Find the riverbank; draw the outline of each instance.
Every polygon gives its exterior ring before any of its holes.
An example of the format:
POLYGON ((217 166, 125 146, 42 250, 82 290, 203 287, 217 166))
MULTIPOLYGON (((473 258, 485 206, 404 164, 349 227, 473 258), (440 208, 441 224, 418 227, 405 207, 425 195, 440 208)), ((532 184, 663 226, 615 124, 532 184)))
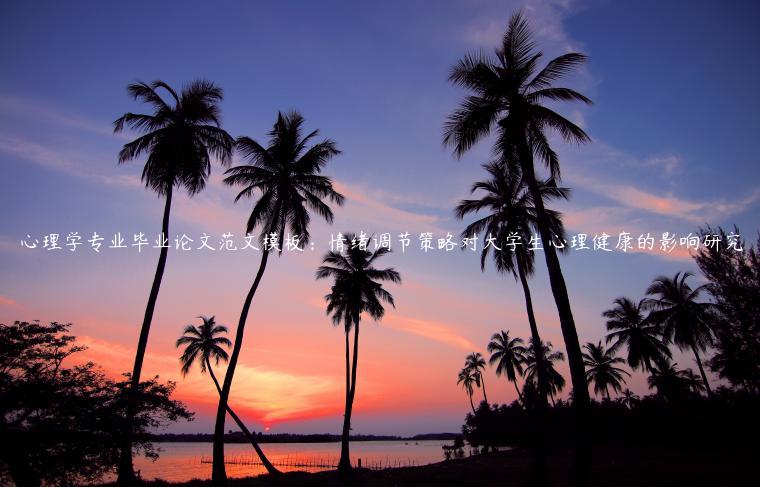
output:
MULTIPOLYGON (((660 446, 615 444, 598 445, 594 448, 589 485, 596 487, 618 487, 667 486, 712 487, 724 485, 745 485, 754 475, 752 468, 760 454, 760 448, 706 447, 702 445, 676 445, 660 446)), ((367 487, 392 486, 505 486, 532 486, 532 455, 526 449, 503 452, 448 461, 422 466, 375 471, 357 470, 350 485, 367 487)), ((231 487, 286 487, 297 486, 310 487, 343 485, 335 471, 315 473, 293 472, 274 477, 264 476, 228 480, 231 487)), ((571 451, 559 449, 550 454, 547 461, 546 475, 549 486, 565 486, 571 470, 571 451)), ((180 483, 171 483, 160 481, 146 482, 148 486, 206 487, 212 484, 207 479, 180 483)))

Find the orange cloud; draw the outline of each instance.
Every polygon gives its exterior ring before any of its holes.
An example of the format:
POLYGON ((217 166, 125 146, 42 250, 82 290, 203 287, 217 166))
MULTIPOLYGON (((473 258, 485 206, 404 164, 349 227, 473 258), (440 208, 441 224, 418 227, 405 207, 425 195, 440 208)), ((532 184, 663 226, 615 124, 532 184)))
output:
POLYGON ((0 306, 7 306, 9 307, 18 305, 18 303, 10 298, 6 297, 7 296, 0 295, 0 306))

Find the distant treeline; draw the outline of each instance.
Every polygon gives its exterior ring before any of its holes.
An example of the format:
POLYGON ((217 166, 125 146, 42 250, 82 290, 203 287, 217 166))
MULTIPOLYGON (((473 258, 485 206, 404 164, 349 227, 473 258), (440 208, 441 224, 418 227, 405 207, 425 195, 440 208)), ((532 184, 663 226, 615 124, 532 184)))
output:
MULTIPOLYGON (((318 443, 341 442, 341 435, 335 434, 292 434, 284 433, 274 434, 254 433, 257 442, 262 443, 318 443)), ((388 435, 350 435, 350 441, 403 441, 452 440, 462 435, 457 433, 428 433, 408 437, 388 435)), ((213 442, 213 434, 151 434, 148 440, 154 442, 213 442)), ((225 443, 248 443, 248 439, 241 431, 225 434, 225 443)))

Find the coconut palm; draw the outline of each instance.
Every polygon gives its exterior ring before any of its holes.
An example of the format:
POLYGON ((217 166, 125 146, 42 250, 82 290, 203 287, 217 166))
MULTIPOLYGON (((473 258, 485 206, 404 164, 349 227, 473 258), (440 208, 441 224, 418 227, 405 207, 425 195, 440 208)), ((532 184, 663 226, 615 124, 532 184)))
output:
MULTIPOLYGON (((176 348, 185 347, 180 358, 182 377, 187 375, 194 363, 198 363, 202 374, 208 371, 216 388, 217 392, 221 395, 222 389, 213 371, 212 359, 217 366, 220 361, 227 362, 228 354, 225 348, 229 348, 231 344, 230 340, 224 336, 219 336, 227 333, 227 327, 216 324, 214 316, 208 318, 204 316, 199 316, 203 323, 199 326, 187 324, 182 335, 176 342, 176 348)), ((257 453, 263 465, 269 473, 280 473, 266 457, 250 431, 245 424, 228 404, 227 411, 241 430, 246 436, 257 453)))
POLYGON ((232 351, 223 384, 215 422, 212 477, 215 485, 222 485, 227 482, 224 464, 224 425, 226 408, 244 336, 246 322, 252 302, 266 268, 269 255, 273 250, 281 250, 286 229, 290 232, 291 238, 297 238, 301 246, 307 245, 310 238, 308 228, 310 220, 310 212, 314 212, 329 223, 333 222, 333 214, 325 199, 342 206, 344 197, 334 190, 331 179, 321 174, 322 169, 332 158, 340 153, 333 141, 328 139, 308 147, 310 142, 318 135, 317 129, 304 137, 302 133, 303 117, 294 111, 287 114, 279 113, 273 129, 268 133, 270 140, 266 148, 250 137, 239 137, 236 142, 237 151, 249 163, 228 169, 224 182, 229 185, 243 187, 235 199, 258 196, 247 222, 245 231, 249 234, 259 227, 264 237, 259 267, 243 304, 232 351))
POLYGON ((534 351, 536 348, 532 342, 526 350, 525 359, 525 375, 526 381, 536 383, 539 367, 542 367, 546 377, 548 386, 547 392, 553 404, 555 404, 554 397, 557 393, 561 392, 565 385, 565 380, 561 374, 555 369, 554 364, 556 362, 564 361, 564 354, 560 351, 552 351, 552 343, 547 341, 541 343, 541 347, 543 360, 536 360, 537 356, 534 351))
POLYGON ((681 373, 677 368, 677 364, 673 363, 670 360, 666 359, 659 362, 653 367, 650 375, 647 381, 650 389, 656 389, 657 395, 664 399, 669 401, 682 399, 688 396, 689 386, 684 379, 681 373))
POLYGON ((589 342, 584 346, 585 351, 583 355, 586 372, 587 380, 589 384, 594 383, 594 393, 597 394, 603 392, 607 399, 610 399, 609 387, 616 392, 620 392, 625 381, 624 375, 631 376, 628 372, 615 365, 625 363, 624 359, 615 356, 613 348, 605 349, 600 340, 597 344, 589 342))
POLYGON ((160 238, 162 245, 141 328, 129 389, 126 416, 126 427, 122 440, 118 479, 120 484, 134 483, 135 477, 132 462, 132 433, 138 398, 138 390, 149 333, 167 259, 170 212, 174 188, 183 188, 191 197, 202 190, 210 173, 212 156, 226 166, 230 161, 234 139, 221 128, 219 104, 223 97, 222 90, 209 81, 197 80, 185 86, 179 94, 164 81, 156 81, 150 84, 139 82, 129 85, 127 89, 130 96, 149 105, 154 111, 150 114, 126 113, 114 122, 114 132, 119 133, 127 126, 143 135, 124 145, 119 154, 119 164, 147 155, 142 174, 142 182, 165 200, 160 238), (160 95, 160 90, 170 97, 169 103, 160 95))
POLYGON ((629 409, 633 408, 637 404, 640 399, 639 396, 632 392, 630 389, 626 388, 621 394, 617 400, 620 404, 629 409))
POLYGON ((374 265, 378 259, 391 252, 386 247, 379 247, 373 253, 360 245, 355 235, 348 233, 343 238, 345 253, 333 251, 327 253, 316 273, 316 279, 334 278, 330 293, 325 296, 327 303, 327 313, 332 315, 333 325, 343 325, 346 339, 346 401, 341 446, 341 455, 338 467, 343 473, 351 469, 349 445, 349 439, 352 409, 356 391, 359 337, 359 327, 362 314, 365 313, 375 321, 381 320, 385 313, 383 302, 395 307, 393 296, 383 287, 382 282, 401 283, 401 276, 394 268, 378 269, 374 265), (349 335, 352 328, 354 332, 353 355, 349 377, 349 335))
POLYGON ((488 352, 490 352, 489 363, 492 366, 496 365, 496 376, 505 375, 508 380, 514 384, 519 399, 521 403, 523 402, 522 395, 517 384, 517 376, 523 376, 523 369, 522 365, 525 359, 525 347, 521 345, 525 342, 519 337, 514 338, 510 338, 509 331, 502 330, 492 336, 487 348, 488 352))
POLYGON ((591 141, 582 129, 542 103, 546 102, 571 101, 591 102, 587 97, 571 89, 553 86, 555 82, 586 61, 586 56, 578 53, 567 53, 550 61, 539 71, 540 52, 536 51, 531 31, 520 11, 512 16, 501 44, 492 57, 482 53, 465 55, 453 68, 449 77, 451 82, 466 89, 469 93, 458 109, 449 116, 444 128, 444 144, 454 147, 455 156, 461 156, 479 141, 496 131, 496 143, 494 151, 501 158, 508 157, 517 164, 532 196, 536 209, 537 225, 544 247, 544 254, 567 352, 580 424, 579 433, 582 434, 589 399, 579 341, 566 286, 557 255, 549 222, 540 193, 534 160, 534 155, 548 167, 553 179, 558 180, 560 176, 558 156, 548 143, 547 131, 554 131, 566 140, 581 143, 591 141))
POLYGON ((699 353, 704 350, 713 343, 713 335, 710 323, 712 304, 698 301, 702 292, 706 290, 705 284, 694 289, 685 281, 693 275, 688 272, 674 274, 673 278, 662 276, 657 277, 647 289, 647 295, 654 296, 650 301, 653 310, 650 316, 653 321, 663 326, 663 336, 666 341, 674 343, 680 350, 691 349, 708 394, 712 393, 699 353))
POLYGON ((680 371, 680 376, 689 387, 690 390, 696 395, 702 394, 701 392, 705 391, 705 387, 701 377, 694 372, 691 368, 680 371))
POLYGON ((474 386, 477 380, 472 370, 465 366, 459 373, 458 377, 457 384, 461 385, 465 390, 469 398, 470 403, 473 414, 475 414, 475 410, 474 405, 472 398, 474 393, 474 386))
POLYGON ((482 387, 484 396, 484 401, 488 404, 486 389, 484 381, 483 373, 485 370, 486 362, 482 355, 478 352, 475 352, 468 355, 465 360, 465 367, 470 369, 473 373, 476 379, 476 387, 482 387))
MULTIPOLYGON (((493 163, 484 166, 489 174, 489 180, 477 182, 472 186, 471 193, 480 191, 485 194, 479 199, 462 200, 454 211, 460 219, 471 213, 487 210, 488 214, 467 226, 462 233, 462 238, 480 234, 494 239, 496 248, 485 244, 481 253, 481 269, 484 270, 487 257, 492 248, 495 267, 499 273, 511 273, 522 285, 529 325, 531 330, 532 343, 537 344, 541 342, 535 317, 530 289, 527 278, 534 273, 534 251, 528 249, 528 245, 537 225, 536 210, 532 202, 532 196, 525 186, 518 170, 508 170, 509 164, 504 160, 501 164, 493 163), (518 245, 510 244, 517 236, 522 244, 518 245)), ((541 197, 546 201, 555 198, 568 198, 570 189, 557 187, 553 181, 543 181, 540 185, 541 197)), ((559 213, 551 210, 546 210, 552 233, 564 241, 564 229, 559 213)), ((542 390, 543 379, 539 369, 538 388, 542 390)), ((539 398, 546 399, 546 394, 539 394, 539 398)), ((540 353, 540 348, 533 351, 540 353)))
POLYGON ((661 326, 649 318, 645 313, 648 301, 642 300, 636 303, 626 297, 620 297, 614 300, 614 307, 603 312, 602 316, 607 318, 606 327, 609 332, 606 337, 606 344, 612 343, 610 350, 617 352, 623 345, 628 349, 627 362, 632 369, 640 368, 645 372, 650 372, 654 364, 666 358, 670 358, 671 354, 666 344, 661 340, 662 330, 661 326))

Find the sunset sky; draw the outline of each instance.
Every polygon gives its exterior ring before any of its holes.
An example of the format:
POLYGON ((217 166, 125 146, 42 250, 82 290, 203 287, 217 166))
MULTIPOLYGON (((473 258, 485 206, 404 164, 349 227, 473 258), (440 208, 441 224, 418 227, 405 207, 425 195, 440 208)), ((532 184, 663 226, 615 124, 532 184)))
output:
MULTIPOLYGON (((687 234, 705 223, 738 228, 755 241, 760 220, 760 165, 757 158, 760 58, 753 52, 760 43, 760 9, 752 1, 728 6, 717 2, 599 1, 466 2, 259 2, 91 2, 4 2, 0 8, 0 207, 0 322, 27 320, 68 322, 87 350, 84 355, 115 375, 130 369, 158 252, 154 249, 103 249, 98 255, 86 244, 74 252, 21 248, 22 238, 77 231, 84 238, 143 232, 153 241, 160 230, 163 202, 140 184, 141 160, 117 167, 117 152, 134 134, 112 134, 112 121, 127 111, 148 110, 127 96, 127 83, 161 79, 176 87, 201 76, 224 88, 223 127, 234 136, 247 135, 263 142, 279 110, 299 109, 308 128, 334 140, 343 152, 325 170, 348 200, 331 226, 313 219, 314 249, 271 259, 248 320, 246 339, 232 390, 231 405, 256 428, 270 427, 272 432, 339 432, 343 411, 344 337, 325 315, 326 281, 315 281, 314 274, 334 232, 393 233, 394 253, 383 259, 402 273, 403 285, 388 285, 398 304, 380 323, 363 322, 353 433, 406 434, 458 430, 470 405, 455 379, 467 352, 484 351, 490 335, 503 328, 525 338, 529 332, 521 287, 510 277, 480 271, 478 255, 468 252, 419 251, 419 233, 458 234, 465 226, 453 216, 453 207, 484 174, 479 164, 489 159, 488 141, 457 161, 441 143, 442 124, 464 93, 447 82, 449 67, 468 51, 494 48, 512 11, 523 6, 546 58, 578 49, 592 58, 586 68, 565 82, 595 100, 594 106, 565 105, 559 110, 585 128, 595 142, 582 148, 555 143, 561 156, 563 183, 573 189, 572 201, 560 205, 569 233, 687 234), (409 231, 413 244, 404 254, 395 248, 395 235, 409 231)), ((196 370, 182 379, 174 342, 186 323, 199 323, 198 314, 213 315, 234 332, 241 305, 260 260, 257 252, 170 252, 151 332, 144 374, 178 381, 177 396, 198 414, 196 421, 171 426, 177 432, 211 432, 217 397, 210 379, 196 370)), ((582 343, 604 338, 603 312, 618 295, 639 299, 655 275, 698 270, 688 254, 576 252, 561 258, 582 343)), ((215 165, 208 189, 191 199, 184 195, 175 197, 169 233, 196 238, 206 231, 215 247, 224 232, 242 236, 252 200, 232 204, 236 192, 222 184, 220 167, 215 165)), ((563 341, 541 254, 532 286, 541 335, 563 350, 563 341)), ((490 401, 514 401, 514 387, 489 370, 485 380, 490 401)), ((636 372, 628 384, 638 394, 647 394, 646 377, 636 372)), ((695 367, 689 355, 678 355, 679 367, 695 367)))

